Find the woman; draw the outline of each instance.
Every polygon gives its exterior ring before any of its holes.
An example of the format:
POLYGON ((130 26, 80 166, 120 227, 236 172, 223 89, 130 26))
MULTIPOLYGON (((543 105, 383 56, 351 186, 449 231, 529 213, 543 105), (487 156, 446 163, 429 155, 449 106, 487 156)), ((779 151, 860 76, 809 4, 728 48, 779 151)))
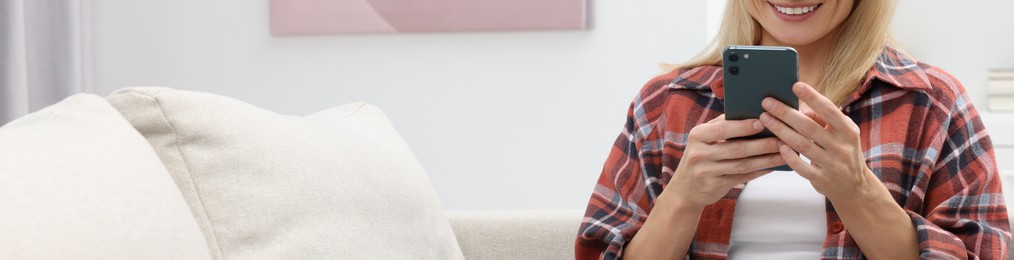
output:
POLYGON ((701 55, 673 70, 650 81, 632 103, 624 131, 616 141, 590 201, 575 245, 578 258, 680 259, 684 258, 829 259, 1004 258, 1011 235, 991 142, 959 81, 940 69, 914 61, 888 44, 888 24, 895 3, 884 0, 729 0, 718 38, 701 55), (800 81, 792 87, 800 102, 799 112, 768 97, 762 104, 766 111, 759 119, 732 121, 723 119, 721 49, 732 44, 791 46, 799 52, 800 81), (777 137, 753 140, 729 140, 754 134, 768 128, 777 137), (763 170, 788 163, 793 172, 772 172, 763 170))

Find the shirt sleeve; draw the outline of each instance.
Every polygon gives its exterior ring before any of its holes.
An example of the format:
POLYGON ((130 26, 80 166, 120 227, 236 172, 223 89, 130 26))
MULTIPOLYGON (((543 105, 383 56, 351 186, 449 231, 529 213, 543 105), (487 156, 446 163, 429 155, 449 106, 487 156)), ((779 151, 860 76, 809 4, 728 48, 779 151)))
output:
POLYGON ((638 133, 640 126, 635 110, 638 102, 634 101, 628 112, 625 127, 614 143, 591 197, 577 237, 575 251, 577 259, 618 259, 626 242, 630 240, 643 224, 647 216, 644 208, 650 208, 646 200, 642 199, 645 194, 645 185, 641 176, 642 167, 638 151, 638 133))
POLYGON ((925 190, 915 189, 913 193, 925 192, 923 203, 924 215, 906 209, 914 224, 919 242, 919 251, 921 259, 1005 259, 1011 236, 1007 212, 1001 189, 1001 183, 991 142, 976 111, 963 93, 959 93, 950 117, 941 128, 943 132, 942 144, 925 190))

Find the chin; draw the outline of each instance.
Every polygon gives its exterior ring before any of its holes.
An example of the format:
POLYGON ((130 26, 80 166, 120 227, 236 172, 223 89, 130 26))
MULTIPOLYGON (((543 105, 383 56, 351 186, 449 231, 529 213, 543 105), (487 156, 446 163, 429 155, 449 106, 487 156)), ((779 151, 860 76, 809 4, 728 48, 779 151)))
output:
POLYGON ((778 42, 787 46, 804 46, 816 42, 820 38, 810 34, 788 33, 786 34, 773 34, 772 37, 778 42))

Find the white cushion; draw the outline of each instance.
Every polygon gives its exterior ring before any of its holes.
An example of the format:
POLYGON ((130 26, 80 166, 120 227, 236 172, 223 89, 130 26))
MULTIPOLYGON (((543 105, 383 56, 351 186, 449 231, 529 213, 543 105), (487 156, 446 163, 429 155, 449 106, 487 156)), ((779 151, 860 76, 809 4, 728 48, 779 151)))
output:
POLYGON ((0 238, 0 259, 211 259, 205 240, 184 199, 150 145, 126 120, 100 96, 79 94, 39 111, 16 120, 0 128, 0 238))
POLYGON ((230 98, 209 94, 161 88, 132 88, 118 91, 107 98, 151 143, 180 186, 211 244, 212 254, 219 258, 234 259, 268 258, 277 259, 331 258, 350 259, 457 259, 463 257, 429 180, 409 149, 379 109, 362 103, 344 105, 303 117, 276 114, 230 98))

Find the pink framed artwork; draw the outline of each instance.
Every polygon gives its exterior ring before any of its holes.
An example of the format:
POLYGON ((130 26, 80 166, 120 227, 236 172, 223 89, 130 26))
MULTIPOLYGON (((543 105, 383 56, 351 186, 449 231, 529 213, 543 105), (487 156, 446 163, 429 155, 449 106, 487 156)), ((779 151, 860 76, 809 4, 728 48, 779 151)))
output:
POLYGON ((271 32, 275 35, 357 34, 372 33, 429 32, 530 30, 570 30, 585 29, 587 25, 587 0, 270 0, 270 22, 271 32))

